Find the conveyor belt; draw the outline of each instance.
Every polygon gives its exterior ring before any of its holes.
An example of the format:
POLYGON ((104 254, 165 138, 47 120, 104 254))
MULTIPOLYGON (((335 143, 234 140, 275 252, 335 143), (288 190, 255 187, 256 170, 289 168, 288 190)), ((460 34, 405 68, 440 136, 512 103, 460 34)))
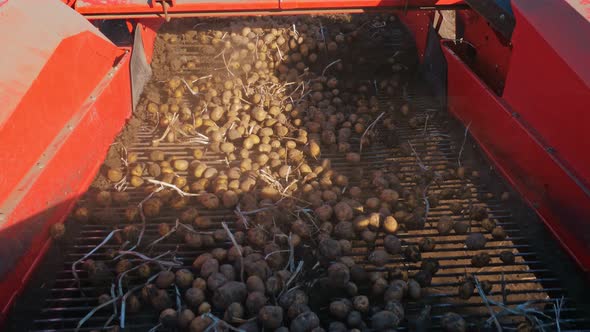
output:
MULTIPOLYGON (((590 319, 565 295, 564 286, 536 254, 506 204, 496 196, 488 194, 483 186, 470 180, 448 179, 428 190, 430 194, 449 188, 467 192, 461 199, 447 200, 441 199, 438 205, 430 209, 424 229, 400 232, 398 236, 403 240, 404 246, 414 244, 427 235, 436 241, 435 251, 423 253, 422 258, 436 258, 441 267, 420 301, 407 303, 407 316, 416 316, 426 303, 431 305, 435 330, 441 315, 448 311, 460 312, 471 325, 475 326, 490 317, 488 309, 477 294, 468 300, 458 299, 457 288, 465 274, 475 274, 481 281, 488 280, 493 286, 490 299, 512 305, 530 302, 530 307, 554 316, 553 304, 560 299, 565 300, 560 312, 561 331, 590 329, 590 319), (469 206, 485 206, 490 218, 495 218, 509 235, 504 241, 495 241, 487 234, 489 240, 485 250, 492 258, 491 265, 481 268, 471 267, 470 259, 477 252, 464 249, 465 235, 440 236, 436 229, 439 216, 449 215, 455 220, 467 220, 466 215, 453 215, 449 208, 451 202, 460 202, 466 211, 469 206), (515 263, 506 265, 500 262, 498 255, 503 250, 511 250, 516 256, 515 263)), ((77 271, 81 278, 80 289, 76 284, 71 269, 72 264, 98 245, 114 228, 126 226, 123 216, 125 206, 112 206, 112 224, 89 223, 82 225, 74 241, 64 246, 65 260, 49 289, 47 298, 38 300, 44 301, 43 309, 32 318, 32 331, 74 331, 80 319, 97 305, 98 290, 90 284, 80 265, 77 271)), ((399 142, 410 141, 427 167, 435 169, 455 167, 462 142, 450 138, 446 118, 439 114, 443 111, 429 96, 410 92, 409 99, 416 108, 416 116, 426 123, 414 129, 402 124, 392 133, 381 127, 377 128, 379 135, 398 135, 399 142)), ((368 177, 371 170, 382 170, 396 162, 400 170, 397 174, 405 188, 414 187, 413 176, 419 169, 415 156, 401 152, 399 148, 391 148, 378 143, 363 150, 360 166, 368 177)), ((150 151, 156 149, 164 151, 166 155, 185 156, 190 159, 194 145, 162 142, 157 148, 152 146, 151 128, 142 127, 138 133, 136 142, 126 148, 130 152, 138 152, 139 161, 146 161, 150 151)), ((169 250, 176 251, 176 256, 187 268, 204 249, 194 250, 175 240, 168 240, 155 245, 152 251, 153 256, 169 250)), ((157 324, 157 315, 147 306, 137 314, 127 314, 127 331, 145 331, 157 324)), ((177 211, 164 210, 159 217, 148 219, 144 243, 149 243, 158 238, 157 227, 162 222, 174 225, 177 211)), ((207 210, 203 209, 198 212, 213 219, 212 229, 218 229, 223 220, 232 228, 237 216, 230 209, 207 210)), ((87 321, 81 331, 103 328, 114 313, 109 305, 87 321)), ((345 160, 342 154, 325 152, 322 157, 331 159, 333 168, 348 175, 358 171, 358 165, 353 166, 345 160)), ((364 242, 354 241, 352 258, 372 270, 377 269, 366 262, 368 249, 364 242)), ((399 266, 413 274, 419 269, 420 263, 405 263, 401 257, 393 257, 388 267, 399 266)), ((95 260, 105 260, 113 267, 105 250, 121 248, 119 244, 109 242, 91 257, 95 260)), ((209 165, 227 166, 220 156, 208 151, 202 159, 209 165)), ((147 196, 142 189, 129 188, 130 204, 137 204, 147 196)), ((181 44, 175 46, 186 55, 200 56, 199 51, 181 44)), ((481 230, 480 222, 472 222, 472 232, 481 230)), ((381 107, 384 111, 389 99, 381 97, 381 107)), ((514 326, 521 319, 514 317, 514 326)), ((408 329, 405 324, 400 330, 408 329)), ((556 329, 553 325, 546 330, 556 329)), ((401 43, 391 43, 392 47, 401 43)))

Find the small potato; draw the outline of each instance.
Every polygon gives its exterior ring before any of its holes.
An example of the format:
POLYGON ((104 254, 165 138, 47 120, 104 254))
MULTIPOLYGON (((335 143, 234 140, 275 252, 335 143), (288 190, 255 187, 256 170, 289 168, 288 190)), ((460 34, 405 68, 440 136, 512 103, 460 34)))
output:
POLYGON ((345 265, 341 263, 333 263, 328 269, 328 277, 330 284, 336 287, 345 287, 350 280, 350 273, 349 268, 345 265))
POLYGON ((185 300, 188 305, 193 308, 197 308, 199 305, 205 301, 205 295, 202 289, 193 287, 188 289, 187 289, 184 295, 185 300))
POLYGON ((454 221, 448 216, 444 216, 440 217, 438 222, 437 225, 437 230, 440 235, 446 235, 450 234, 451 230, 453 229, 454 221))
POLYGON ((360 155, 360 154, 353 152, 348 152, 346 155, 346 160, 351 163, 360 163, 361 158, 360 155))
POLYGON ((464 319, 459 315, 455 313, 451 312, 447 312, 441 317, 440 322, 442 329, 446 332, 465 332, 467 329, 467 325, 464 319))
POLYGON ((160 313, 159 320, 161 325, 165 328, 173 328, 177 326, 178 322, 178 315, 175 309, 167 308, 160 313))
POLYGON ((378 312, 371 316, 371 328, 377 331, 381 331, 389 329, 395 329, 399 324, 401 320, 394 312, 388 311, 383 310, 378 312))
POLYGON ((424 252, 433 251, 436 246, 436 242, 433 238, 427 237, 425 237, 420 239, 418 244, 421 251, 424 252))
POLYGON ((402 250, 401 241, 399 238, 393 235, 386 235, 384 239, 384 248, 389 254, 396 255, 400 254, 402 250))
POLYGON ((330 238, 326 239, 321 241, 318 246, 318 252, 321 258, 331 261, 338 259, 342 255, 340 242, 330 238))
POLYGON ((475 287, 474 283, 472 281, 468 280, 461 283, 458 287, 458 295, 461 299, 465 299, 466 300, 472 297, 474 293, 475 287))
POLYGON ((169 271, 163 271, 158 274, 158 276, 155 281, 156 286, 161 289, 166 289, 168 288, 174 283, 175 279, 175 275, 173 272, 169 271))
POLYGON ((307 311, 302 313, 296 317, 291 321, 290 328, 290 332, 306 332, 311 331, 320 325, 320 321, 318 316, 314 312, 310 311, 307 311))
POLYGON ((419 283, 413 279, 409 279, 411 280, 408 280, 408 289, 407 293, 410 299, 411 299, 415 301, 419 300, 422 296, 422 291, 421 287, 419 283))
POLYGON ((338 319, 341 320, 345 319, 348 315, 351 309, 349 305, 343 301, 332 301, 329 306, 329 313, 338 319))
POLYGON ((461 220, 463 221, 456 221, 458 222, 454 223, 453 228, 456 234, 463 235, 467 234, 469 230, 470 226, 470 225, 469 221, 461 220))
POLYGON ((513 264, 515 261, 515 255, 510 251, 501 251, 499 255, 500 260, 505 264, 513 264))
POLYGON ((492 261, 488 253, 482 252, 483 253, 479 253, 472 257, 471 262, 472 265, 479 268, 487 266, 492 261))
POLYGON ((352 208, 348 204, 344 202, 340 202, 334 206, 334 212, 336 216, 336 218, 340 221, 347 221, 352 220, 353 216, 353 212, 352 208))
POLYGON ((178 317, 178 326, 182 329, 187 329, 190 324, 195 317, 195 315, 193 311, 189 309, 185 309, 180 312, 180 313, 178 317))
POLYGON ((112 183, 116 183, 120 181, 123 177, 123 172, 118 168, 110 168, 107 172, 107 177, 112 183))
POLYGON ((222 202, 224 207, 228 208, 232 208, 236 206, 239 200, 239 199, 238 195, 233 191, 229 190, 225 192, 224 192, 222 196, 222 202))
POLYGON ((395 190, 389 189, 385 189, 381 192, 380 196, 380 200, 388 203, 393 204, 397 203, 397 202, 399 198, 399 194, 395 190))
POLYGON ((507 236, 506 232, 503 228, 502 226, 497 226, 495 227, 494 227, 491 233, 492 233, 492 238, 493 236, 494 240, 501 241, 505 240, 507 236))
POLYGON ((395 217, 390 215, 385 218, 383 222, 383 230, 388 234, 394 234, 398 231, 399 225, 395 217))
POLYGON ((187 170, 189 166, 189 162, 186 160, 178 159, 173 161, 173 167, 178 171, 185 171, 187 170))
POLYGON ((465 241, 465 244, 468 250, 479 250, 484 248, 487 242, 487 240, 483 234, 479 233, 472 233, 467 236, 467 237, 465 241))
MULTIPOLYGON (((189 326, 189 331, 192 332, 204 332, 212 323, 213 325, 213 320, 206 316, 202 316, 200 315, 198 316, 192 320, 189 326)), ((201 312, 198 313, 201 314, 201 312)))
POLYGON ((261 323, 265 329, 269 329, 271 330, 279 328, 283 322, 283 309, 278 306, 273 306, 267 305, 260 310, 258 314, 258 318, 261 323))
POLYGON ((188 270, 186 269, 181 269, 175 272, 175 283, 178 287, 182 289, 186 289, 190 287, 192 285, 194 278, 193 274, 188 270))

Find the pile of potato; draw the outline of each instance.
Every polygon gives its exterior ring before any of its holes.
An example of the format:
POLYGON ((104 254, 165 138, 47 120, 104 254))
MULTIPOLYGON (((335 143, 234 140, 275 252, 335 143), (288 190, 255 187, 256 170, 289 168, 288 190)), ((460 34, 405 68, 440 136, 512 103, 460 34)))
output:
MULTIPOLYGON (((181 268, 170 268, 113 251, 106 252, 113 258, 114 272, 105 262, 88 259, 82 264, 94 285, 107 287, 122 274, 145 286, 126 297, 126 312, 135 313, 150 307, 159 313, 160 329, 198 332, 215 330, 316 332, 323 331, 392 331, 399 325, 424 326, 429 314, 408 323, 404 308, 406 301, 419 301, 440 266, 435 259, 422 259, 421 252, 434 250, 436 243, 432 238, 423 238, 418 245, 407 245, 395 235, 401 230, 423 229, 428 212, 439 200, 462 196, 462 192, 428 190, 430 185, 444 179, 465 177, 465 168, 441 170, 420 169, 411 180, 415 186, 403 186, 395 163, 382 170, 369 171, 362 152, 378 141, 393 148, 397 123, 406 122, 415 127, 423 125, 407 102, 380 104, 379 96, 401 97, 412 62, 392 53, 372 54, 374 60, 357 54, 364 47, 377 46, 385 41, 397 18, 387 15, 363 16, 349 20, 306 17, 294 21, 290 18, 266 18, 229 24, 225 29, 209 29, 206 23, 179 34, 163 33, 159 42, 172 49, 182 44, 198 44, 200 53, 222 64, 207 76, 179 75, 162 82, 161 103, 145 100, 142 104, 155 127, 153 147, 147 161, 141 161, 135 153, 125 154, 126 167, 107 169, 106 176, 114 184, 124 183, 141 191, 146 198, 138 205, 129 203, 129 190, 97 192, 93 200, 100 209, 77 208, 74 215, 80 221, 91 219, 102 223, 112 220, 111 206, 124 206, 127 225, 115 238, 133 244, 143 235, 142 224, 172 210, 180 225, 161 223, 157 230, 162 243, 180 243, 203 252, 181 268), (223 208, 235 212, 236 220, 226 229, 201 212, 223 208), (176 156, 157 149, 162 144, 193 144, 190 158, 176 156), (396 257, 421 265, 418 271, 409 275, 403 264, 391 264, 396 257), (327 155, 345 155, 346 171, 336 170, 327 155), (385 64, 387 69, 361 81, 358 74, 385 64), (321 290, 329 290, 338 297, 315 300, 321 290), (211 165, 205 159, 213 154, 224 163, 211 165)), ((439 234, 468 234, 471 226, 444 216, 438 223, 439 234)), ((199 59, 185 56, 169 58, 171 68, 187 73, 199 67, 199 59)), ((457 314, 449 313, 439 322, 446 331, 466 331, 466 322, 457 314)), ((495 238, 505 237, 505 232, 475 206, 470 212, 474 220, 483 220, 495 238)), ((486 243, 485 235, 473 232, 466 240, 467 249, 482 249, 486 243)), ((465 299, 473 295, 475 285, 468 278, 457 292, 465 299)), ((399 155, 411 156, 413 147, 401 141, 399 155)), ((473 266, 485 266, 490 260, 483 254, 473 260, 473 266)), ((136 250, 150 256, 145 248, 150 242, 144 239, 136 250)), ((106 291, 98 301, 107 302, 112 296, 106 291)))

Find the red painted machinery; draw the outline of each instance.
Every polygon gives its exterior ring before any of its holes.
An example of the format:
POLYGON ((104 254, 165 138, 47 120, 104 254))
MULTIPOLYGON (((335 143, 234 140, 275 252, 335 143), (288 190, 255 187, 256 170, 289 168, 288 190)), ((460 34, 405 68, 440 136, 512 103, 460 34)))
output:
POLYGON ((513 0, 507 9, 495 1, 455 0, 346 0, 328 1, 306 0, 205 1, 183 0, 92 0, 36 1, 0 0, 0 39, 5 47, 0 58, 0 304, 4 316, 50 245, 48 230, 51 224, 62 222, 81 193, 85 191, 96 174, 110 144, 132 112, 133 102, 142 90, 142 80, 135 76, 142 62, 150 62, 157 29, 166 20, 195 16, 290 15, 310 13, 357 13, 377 11, 396 12, 413 35, 423 69, 442 90, 447 109, 462 122, 496 168, 534 210, 584 272, 590 272, 590 141, 587 137, 590 119, 590 2, 582 0, 513 0), (130 35, 135 37, 131 42, 116 45, 98 30, 105 20, 124 19, 130 35), (445 55, 441 67, 432 64, 437 53, 445 55))

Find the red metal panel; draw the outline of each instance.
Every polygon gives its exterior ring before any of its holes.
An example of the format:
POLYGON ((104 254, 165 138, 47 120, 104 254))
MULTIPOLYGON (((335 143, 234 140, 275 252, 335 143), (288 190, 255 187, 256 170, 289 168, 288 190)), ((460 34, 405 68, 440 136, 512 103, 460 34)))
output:
POLYGON ((424 61, 423 60, 428 42, 428 33, 429 29, 432 24, 434 17, 434 11, 410 11, 405 13, 398 13, 398 17, 404 24, 408 29, 414 38, 415 43, 417 50, 420 62, 424 61))
POLYGON ((12 113, 37 76, 56 47, 63 39, 84 31, 91 31, 99 35, 101 33, 83 17, 58 1, 0 1, 0 45, 2 45, 2 54, 0 62, 0 129, 12 113))
MULTIPOLYGON (((65 123, 79 110, 79 105, 85 100, 107 72, 111 69, 114 60, 122 52, 90 32, 86 32, 66 39, 62 42, 14 111, 0 129, 0 158, 5 164, 10 166, 10 172, 0 172, 0 202, 5 202, 9 198, 9 194, 17 190, 22 191, 26 190, 30 183, 20 183, 28 172, 34 167, 43 167, 43 165, 35 165, 39 157, 62 128, 65 123), (66 99, 61 91, 70 89, 66 99)), ((2 208, 2 203, 0 203, 0 212, 7 214, 2 208)), ((30 211, 31 215, 36 211, 30 211)))
POLYGON ((454 5, 463 4, 463 0, 339 0, 329 1, 307 0, 280 0, 280 9, 303 9, 326 8, 356 8, 387 7, 391 7, 395 6, 399 7, 412 6, 423 6, 446 5, 454 5))
POLYGON ((590 140, 586 136, 590 128, 590 23, 564 1, 544 1, 542 6, 530 1, 523 1, 514 3, 514 12, 517 20, 517 24, 512 40, 514 47, 511 62, 511 68, 507 78, 504 97, 527 123, 542 137, 545 146, 552 149, 555 156, 561 160, 586 188, 590 188, 590 140))
MULTIPOLYGON (((152 13, 163 14, 163 10, 162 5, 154 1, 138 0, 77 0, 74 7, 80 14, 121 14, 125 13, 129 14, 138 13, 152 13)), ((228 10, 226 11, 245 10, 254 10, 275 9, 279 9, 279 0, 231 0, 217 1, 213 0, 207 1, 176 0, 174 5, 168 8, 168 13, 198 12, 228 10)))
POLYGON ((143 46, 147 61, 151 63, 152 58, 154 49, 155 40, 157 35, 157 31, 164 22, 162 19, 140 19, 135 27, 140 30, 142 37, 143 46))
POLYGON ((497 168, 520 193, 527 202, 531 205, 564 247, 570 253, 585 272, 590 272, 590 231, 590 198, 562 166, 544 147, 534 134, 513 113, 518 110, 513 108, 486 86, 450 48, 443 44, 443 50, 448 64, 448 109, 465 124, 470 124, 470 132, 497 168))
POLYGON ((470 10, 465 10, 456 12, 458 24, 465 26, 463 38, 476 49, 476 56, 469 64, 473 71, 488 84, 489 87, 499 95, 502 95, 509 67, 512 47, 512 43, 504 38, 493 30, 484 18, 475 12, 470 10))
MULTIPOLYGON (((42 167, 25 168, 26 173, 18 188, 11 192, 8 199, 0 203, 1 207, 10 211, 5 217, 4 228, 0 233, 3 245, 0 251, 2 264, 0 271, 4 273, 0 279, 0 306, 2 313, 0 320, 5 317, 14 298, 22 288, 34 266, 48 247, 48 229, 52 224, 63 220, 79 195, 86 190, 96 173, 113 139, 131 112, 131 97, 128 65, 129 55, 100 37, 90 33, 83 33, 62 41, 49 60, 30 89, 22 100, 6 128, 20 128, 20 139, 7 141, 0 137, 4 149, 13 149, 14 155, 3 154, 1 160, 6 169, 2 174, 17 174, 19 159, 31 151, 28 147, 34 146, 37 152, 37 141, 44 142, 45 148, 35 154, 42 167), (26 113, 36 115, 19 118, 13 116, 26 113)), ((26 160, 35 159, 28 155, 26 160)))

